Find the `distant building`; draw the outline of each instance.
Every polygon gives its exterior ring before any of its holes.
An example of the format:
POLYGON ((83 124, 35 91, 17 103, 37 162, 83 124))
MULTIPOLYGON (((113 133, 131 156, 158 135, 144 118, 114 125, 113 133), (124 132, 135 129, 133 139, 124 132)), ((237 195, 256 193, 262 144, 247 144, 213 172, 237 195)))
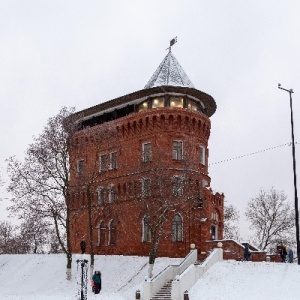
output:
POLYGON ((209 156, 208 143, 211 125, 209 117, 213 115, 216 109, 216 103, 211 96, 195 88, 170 50, 147 84, 144 89, 100 104, 77 113, 80 118, 80 127, 70 145, 71 177, 70 183, 71 209, 70 217, 71 225, 71 240, 73 252, 80 252, 80 241, 86 240, 86 252, 90 253, 89 236, 89 217, 93 225, 93 247, 96 254, 148 255, 151 249, 156 225, 162 224, 158 256, 181 257, 186 256, 192 243, 202 252, 208 250, 206 242, 223 238, 224 194, 213 193, 210 187, 211 179, 208 174, 208 162, 209 156))

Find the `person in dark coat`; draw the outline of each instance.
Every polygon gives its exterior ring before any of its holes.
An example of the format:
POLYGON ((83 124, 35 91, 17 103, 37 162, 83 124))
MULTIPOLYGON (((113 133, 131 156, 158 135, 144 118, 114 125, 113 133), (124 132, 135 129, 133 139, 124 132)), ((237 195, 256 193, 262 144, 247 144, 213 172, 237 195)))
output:
POLYGON ((281 262, 286 262, 286 258, 287 254, 286 245, 284 244, 282 244, 281 251, 280 255, 281 253, 281 262))
POLYGON ((94 275, 93 275, 92 279, 94 283, 93 290, 95 294, 99 294, 101 289, 101 272, 99 271, 95 271, 94 275))
POLYGON ((293 250, 290 248, 288 252, 288 259, 289 263, 293 263, 293 250))
POLYGON ((248 261, 250 256, 249 245, 247 244, 249 243, 245 244, 244 253, 244 261, 248 261))

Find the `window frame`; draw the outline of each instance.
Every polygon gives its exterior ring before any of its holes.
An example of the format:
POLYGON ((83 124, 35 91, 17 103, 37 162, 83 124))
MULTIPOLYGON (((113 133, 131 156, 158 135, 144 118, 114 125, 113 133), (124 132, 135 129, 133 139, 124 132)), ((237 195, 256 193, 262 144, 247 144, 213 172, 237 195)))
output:
POLYGON ((99 186, 97 189, 97 205, 103 205, 105 202, 105 190, 103 186, 99 186))
POLYGON ((151 242, 151 232, 149 222, 149 217, 146 215, 145 215, 142 222, 142 242, 148 243, 151 242))
POLYGON ((144 163, 151 162, 152 160, 152 143, 150 142, 146 142, 142 144, 142 160, 144 163))
POLYGON ((183 141, 181 140, 173 140, 172 147, 172 158, 173 160, 177 160, 178 161, 183 160, 183 141))
POLYGON ((110 219, 109 225, 109 229, 108 244, 109 246, 116 245, 116 233, 117 235, 116 223, 113 218, 111 221, 110 219), (114 225, 114 227, 111 226, 114 225))
POLYGON ((204 165, 205 167, 206 163, 206 150, 204 146, 202 145, 200 145, 199 148, 199 154, 200 164, 204 165))
POLYGON ((76 171, 77 177, 82 177, 84 175, 85 163, 84 159, 80 159, 78 160, 77 161, 76 171))
POLYGON ((184 192, 184 177, 181 175, 174 175, 172 178, 172 195, 176 197, 178 197, 183 196, 184 192))
POLYGON ((108 189, 108 203, 114 203, 116 200, 116 191, 115 184, 114 186, 113 184, 109 186, 108 189))
POLYGON ((102 173, 107 171, 107 154, 101 154, 99 160, 100 165, 99 168, 99 172, 102 173), (103 159, 104 157, 104 161, 103 159))
POLYGON ((151 182, 150 178, 143 178, 142 181, 142 195, 143 197, 147 197, 151 196, 151 182))
POLYGON ((110 155, 110 164, 109 169, 112 170, 116 170, 117 168, 117 152, 115 151, 113 152, 111 152, 110 155))
POLYGON ((103 220, 99 222, 98 227, 98 240, 97 242, 98 246, 101 246, 105 245, 105 227, 104 222, 103 220))
POLYGON ((183 240, 183 220, 182 216, 178 213, 177 214, 176 213, 172 219, 172 242, 182 242, 183 240), (180 218, 179 220, 177 219, 176 221, 176 217, 180 218))

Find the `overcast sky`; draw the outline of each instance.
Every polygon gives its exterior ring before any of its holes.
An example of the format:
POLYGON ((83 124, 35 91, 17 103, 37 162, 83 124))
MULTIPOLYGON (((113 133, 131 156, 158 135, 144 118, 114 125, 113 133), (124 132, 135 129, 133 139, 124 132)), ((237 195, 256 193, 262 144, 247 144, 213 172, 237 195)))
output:
MULTIPOLYGON (((292 159, 292 146, 286 146, 222 163, 215 163, 291 142, 289 94, 276 88, 279 82, 287 89, 293 88, 295 140, 300 142, 300 0, 278 0, 189 0, 115 1, 37 0, 0 0, 0 92, 1 114, 0 122, 1 134, 0 166, 7 185, 6 165, 5 159, 14 154, 22 160, 33 135, 41 133, 48 118, 58 113, 62 106, 75 106, 77 111, 144 88, 146 84, 166 54, 169 41, 177 35, 178 41, 171 50, 196 88, 211 95, 217 103, 217 112, 211 117, 212 127, 209 143, 211 188, 225 194, 227 203, 232 203, 240 210, 242 233, 246 239, 248 225, 244 220, 245 205, 250 198, 256 196, 261 188, 284 190, 293 204, 294 198, 292 159)), ((0 205, 0 218, 4 219, 7 215, 5 208, 10 202, 5 199, 0 205)), ((300 152, 298 143, 296 150, 299 171, 300 152)), ((9 197, 3 186, 1 192, 1 197, 9 197)))

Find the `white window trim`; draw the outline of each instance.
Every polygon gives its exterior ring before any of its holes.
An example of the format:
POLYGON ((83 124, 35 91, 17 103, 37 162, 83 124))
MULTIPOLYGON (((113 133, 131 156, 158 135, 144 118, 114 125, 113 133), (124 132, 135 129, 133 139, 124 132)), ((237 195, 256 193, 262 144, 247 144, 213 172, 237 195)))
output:
POLYGON ((199 152, 200 158, 200 164, 205 165, 206 165, 206 150, 204 146, 200 145, 200 154, 199 152))
POLYGON ((99 160, 99 172, 102 173, 106 171, 107 171, 107 154, 103 153, 101 155, 100 153, 99 160), (102 162, 102 157, 104 156, 106 157, 105 161, 105 165, 103 167, 102 162))
POLYGON ((109 186, 108 189, 108 203, 114 203, 116 200, 116 192, 115 187, 113 184, 109 186), (113 196, 114 198, 112 201, 112 195, 115 195, 113 196))
POLYGON ((178 161, 183 160, 184 153, 183 150, 184 152, 183 145, 183 141, 181 140, 173 140, 172 145, 172 156, 173 160, 178 160, 178 161), (181 143, 181 156, 179 160, 178 156, 178 149, 177 147, 176 154, 176 158, 174 158, 174 142, 181 143))
MULTIPOLYGON (((146 242, 151 242, 151 236, 151 232, 149 232, 150 238, 149 240, 146 240, 145 237, 146 232, 145 231, 145 220, 147 216, 145 215, 142 220, 142 242, 148 243, 146 242)), ((149 229, 149 224, 148 226, 148 231, 149 229)), ((148 237, 148 232, 147 235, 148 237)))
POLYGON ((117 153, 118 152, 114 151, 110 153, 110 162, 109 169, 112 170, 116 170, 117 168, 117 153), (114 153, 115 155, 115 167, 113 167, 112 162, 112 157, 114 153))
POLYGON ((151 182, 150 178, 143 178, 142 181, 142 195, 143 197, 147 197, 151 196, 151 182), (149 184, 148 189, 148 193, 146 193, 145 182, 147 181, 149 184))
POLYGON ((105 202, 104 188, 103 186, 99 186, 97 189, 97 204, 100 205, 104 204, 105 202), (100 191, 104 192, 103 193, 103 198, 101 203, 100 199, 100 191))
POLYGON ((142 161, 145 162, 151 162, 152 160, 152 143, 150 142, 146 142, 142 144, 142 161), (150 143, 150 148, 149 153, 145 153, 145 145, 149 145, 150 143), (146 156, 147 155, 149 156, 146 156))
POLYGON ((173 226, 173 220, 176 215, 180 216, 181 220, 181 240, 177 240, 173 241, 173 231, 172 234, 172 241, 175 242, 182 242, 184 240, 183 236, 184 232, 183 228, 184 229, 183 217, 182 216, 180 213, 176 213, 172 219, 172 228, 173 226))
POLYGON ((172 178, 172 185, 173 195, 178 197, 183 195, 184 193, 184 177, 181 175, 174 175, 172 178), (181 184, 177 190, 175 192, 174 185, 176 179, 176 182, 178 178, 178 183, 180 182, 181 184))
POLYGON ((112 245, 111 242, 111 232, 112 230, 111 225, 114 220, 112 218, 109 222, 108 231, 108 245, 112 245))

